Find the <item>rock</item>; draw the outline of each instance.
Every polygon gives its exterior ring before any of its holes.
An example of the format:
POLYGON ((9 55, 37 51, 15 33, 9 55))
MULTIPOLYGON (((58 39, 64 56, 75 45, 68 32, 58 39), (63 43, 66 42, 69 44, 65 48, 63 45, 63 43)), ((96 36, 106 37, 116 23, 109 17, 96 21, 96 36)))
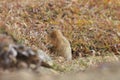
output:
POLYGON ((22 61, 20 61, 17 65, 17 67, 21 69, 28 68, 28 67, 27 63, 26 63, 22 61))
POLYGON ((9 45, 5 43, 1 43, 3 44, 0 44, 0 64, 1 66, 0 67, 7 68, 9 68, 15 65, 17 61, 16 59, 17 53, 11 46, 11 44, 9 45))
POLYGON ((5 35, 0 34, 0 42, 1 40, 0 45, 0 69, 1 67, 4 68, 29 68, 34 69, 40 67, 41 65, 47 67, 52 67, 53 63, 52 59, 43 51, 41 50, 34 50, 29 47, 25 46, 26 45, 15 44, 10 37, 9 37, 5 35))
POLYGON ((40 62, 41 58, 40 60, 39 58, 36 52, 35 52, 31 49, 25 46, 20 45, 10 44, 3 43, 1 44, 0 45, 0 67, 7 68, 16 67, 20 68, 24 68, 28 66, 26 65, 34 64, 38 66, 36 67, 40 66, 40 62))
POLYGON ((53 62, 51 58, 44 52, 42 50, 38 50, 37 52, 39 57, 41 60, 42 64, 41 65, 48 67, 52 67, 53 66, 53 62))
POLYGON ((18 55, 17 51, 15 49, 16 45, 10 44, 9 44, 8 48, 9 46, 8 53, 9 54, 10 54, 15 57, 18 55))

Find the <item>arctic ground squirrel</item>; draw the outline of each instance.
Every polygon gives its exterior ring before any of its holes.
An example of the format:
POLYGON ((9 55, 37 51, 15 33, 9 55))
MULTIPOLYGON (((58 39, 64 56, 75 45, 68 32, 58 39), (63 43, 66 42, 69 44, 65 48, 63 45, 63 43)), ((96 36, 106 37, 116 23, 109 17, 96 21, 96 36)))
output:
POLYGON ((67 61, 72 60, 72 54, 71 47, 69 41, 65 38, 67 37, 63 36, 62 32, 60 30, 56 29, 49 29, 51 30, 47 31, 48 35, 48 38, 47 39, 54 48, 54 51, 52 51, 56 53, 55 54, 59 55, 65 58, 67 61))

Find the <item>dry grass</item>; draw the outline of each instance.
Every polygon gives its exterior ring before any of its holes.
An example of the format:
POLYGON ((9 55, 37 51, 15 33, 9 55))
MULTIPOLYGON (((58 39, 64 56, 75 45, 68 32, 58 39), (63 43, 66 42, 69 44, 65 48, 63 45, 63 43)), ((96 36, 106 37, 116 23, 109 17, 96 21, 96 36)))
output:
MULTIPOLYGON (((43 50, 48 52, 46 45, 47 45, 46 38, 46 34, 45 30, 48 28, 52 26, 56 26, 57 27, 61 30, 71 43, 74 55, 78 55, 81 54, 82 56, 97 55, 102 55, 100 56, 115 54, 119 54, 120 52, 120 0, 115 0, 117 1, 111 0, 61 0, 19 0, 21 1, 15 0, 0 0, 0 28, 4 27, 7 33, 13 36, 18 42, 19 43, 25 44, 34 48, 39 48, 43 50)), ((83 64, 88 65, 87 61, 83 61, 83 64)), ((113 59, 115 58, 109 58, 111 59, 109 60, 113 59)), ((1 33, 3 31, 1 30, 0 30, 1 33)), ((99 59, 104 61, 103 59, 99 59)), ((76 61, 80 61, 79 59, 76 61)), ((95 60, 94 58, 93 63, 95 60)))

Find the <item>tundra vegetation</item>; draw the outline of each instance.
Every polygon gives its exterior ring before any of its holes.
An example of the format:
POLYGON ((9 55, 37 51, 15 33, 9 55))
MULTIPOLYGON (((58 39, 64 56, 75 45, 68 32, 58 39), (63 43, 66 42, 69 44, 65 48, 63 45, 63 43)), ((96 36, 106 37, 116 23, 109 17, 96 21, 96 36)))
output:
POLYGON ((96 66, 100 63, 119 61, 120 57, 120 4, 120 0, 19 0, 0 0, 0 32, 1 34, 5 34, 10 36, 15 40, 17 44, 23 44, 32 48, 33 49, 40 49, 46 52, 53 60, 54 65, 52 67, 53 69, 58 71, 61 72, 67 72, 85 70, 89 67, 92 66, 96 66), (71 45, 72 50, 73 60, 69 62, 64 61, 62 57, 56 56, 54 54, 50 54, 50 50, 48 48, 48 42, 46 38, 47 35, 46 30, 53 26, 57 28, 58 28, 69 41, 71 45))

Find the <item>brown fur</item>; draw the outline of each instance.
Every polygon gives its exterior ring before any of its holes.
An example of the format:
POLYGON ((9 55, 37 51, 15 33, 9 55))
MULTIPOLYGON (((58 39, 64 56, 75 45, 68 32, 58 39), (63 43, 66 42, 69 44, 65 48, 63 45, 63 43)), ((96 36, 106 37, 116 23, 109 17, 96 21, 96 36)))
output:
POLYGON ((51 44, 52 44, 55 49, 55 53, 66 58, 67 60, 71 60, 72 59, 72 55, 71 48, 69 41, 65 38, 60 30, 54 29, 52 30, 48 33, 48 39, 50 43, 51 44))

